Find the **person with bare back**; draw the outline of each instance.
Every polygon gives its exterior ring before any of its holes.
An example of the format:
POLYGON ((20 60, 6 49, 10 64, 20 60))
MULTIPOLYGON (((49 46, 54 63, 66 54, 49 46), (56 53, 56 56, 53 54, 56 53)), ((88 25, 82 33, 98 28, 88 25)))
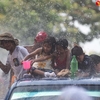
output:
POLYGON ((38 32, 34 40, 34 41, 33 45, 24 45, 24 46, 28 51, 30 53, 34 51, 38 48, 41 47, 41 46, 43 42, 48 36, 46 32, 45 31, 41 31, 39 32, 38 32))

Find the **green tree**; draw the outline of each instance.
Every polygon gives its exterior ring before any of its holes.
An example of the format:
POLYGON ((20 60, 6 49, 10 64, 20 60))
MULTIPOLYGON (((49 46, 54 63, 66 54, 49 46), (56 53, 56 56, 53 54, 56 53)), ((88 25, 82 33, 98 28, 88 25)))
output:
POLYGON ((22 44, 28 44, 33 43, 33 39, 38 31, 43 30, 45 30, 48 34, 53 35, 56 37, 61 38, 63 37, 68 39, 71 42, 69 43, 75 42, 79 43, 80 42, 90 41, 95 37, 99 37, 99 31, 100 33, 99 25, 100 27, 99 15, 100 17, 99 11, 99 7, 96 6, 95 3, 90 0, 49 0, 50 1, 46 0, 1 0, 0 3, 0 22, 2 26, 0 26, 1 30, 1 32, 7 30, 5 31, 10 31, 15 34, 16 34, 16 38, 17 37, 21 40, 22 44), (82 33, 74 24, 77 20, 79 24, 90 26, 91 31, 87 34, 82 33), (27 42, 26 40, 27 37, 27 42))

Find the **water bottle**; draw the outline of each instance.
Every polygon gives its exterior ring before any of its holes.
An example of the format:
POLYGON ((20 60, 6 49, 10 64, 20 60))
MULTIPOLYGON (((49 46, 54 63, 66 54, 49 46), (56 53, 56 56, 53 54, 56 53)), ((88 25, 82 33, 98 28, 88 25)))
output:
POLYGON ((71 78, 75 78, 75 75, 78 70, 78 62, 74 54, 71 61, 71 66, 70 64, 71 70, 71 78))

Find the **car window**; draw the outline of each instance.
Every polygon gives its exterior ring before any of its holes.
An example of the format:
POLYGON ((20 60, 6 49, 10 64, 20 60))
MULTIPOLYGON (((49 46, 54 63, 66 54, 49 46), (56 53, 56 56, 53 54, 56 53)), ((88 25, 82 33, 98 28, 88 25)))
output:
POLYGON ((14 89, 11 95, 10 100, 25 100, 23 99, 28 100, 50 100, 52 97, 53 100, 57 100, 59 95, 60 95, 61 91, 59 90, 61 89, 65 86, 27 86, 23 87, 18 87, 14 89))
MULTIPOLYGON (((63 92, 60 91, 66 87, 73 85, 71 83, 69 84, 64 84, 60 85, 62 84, 51 85, 47 85, 35 86, 37 85, 30 86, 16 87, 12 92, 9 100, 50 100, 50 99, 54 100, 58 100, 59 95, 63 92)), ((100 98, 100 85, 96 85, 92 84, 93 85, 89 85, 82 83, 84 84, 79 83, 81 84, 77 84, 77 86, 81 87, 87 90, 88 95, 93 98, 95 99, 93 100, 99 100, 100 98)))

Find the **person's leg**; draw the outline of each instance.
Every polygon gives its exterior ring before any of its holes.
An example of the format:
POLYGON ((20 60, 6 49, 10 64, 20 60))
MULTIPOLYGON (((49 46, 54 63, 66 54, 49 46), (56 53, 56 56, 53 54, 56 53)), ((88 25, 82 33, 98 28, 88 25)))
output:
POLYGON ((43 71, 36 69, 35 68, 34 73, 35 73, 39 75, 44 76, 44 71, 43 71))
POLYGON ((56 77, 56 74, 53 72, 49 73, 51 72, 47 72, 34 68, 36 67, 32 67, 30 71, 34 76, 34 73, 36 77, 38 75, 44 77, 42 76, 47 77, 56 77))
POLYGON ((30 72, 32 76, 33 75, 35 78, 40 77, 44 77, 44 71, 42 71, 34 67, 31 67, 30 71, 29 69, 29 74, 30 72))

